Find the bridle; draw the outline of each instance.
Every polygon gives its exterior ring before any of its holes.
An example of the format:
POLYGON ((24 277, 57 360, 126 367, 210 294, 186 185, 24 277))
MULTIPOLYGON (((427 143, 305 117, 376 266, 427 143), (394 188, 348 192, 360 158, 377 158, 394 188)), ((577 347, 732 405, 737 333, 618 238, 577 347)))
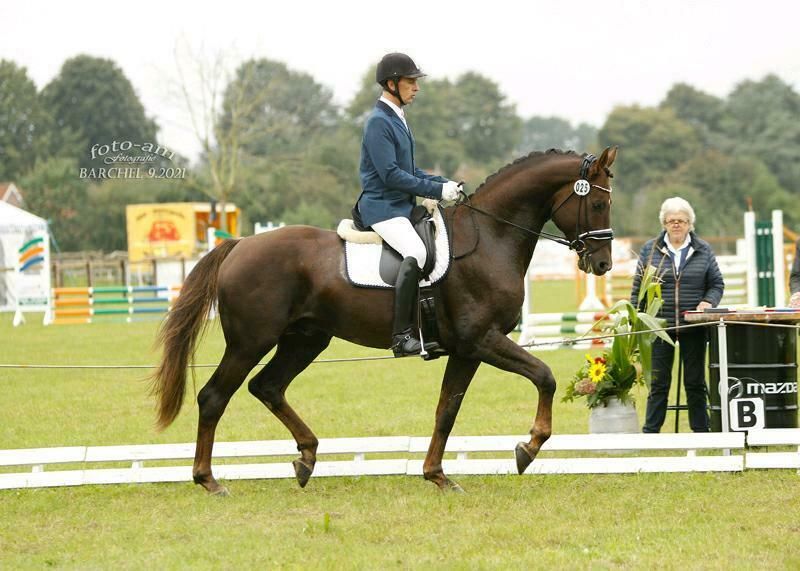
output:
MULTIPOLYGON (((586 199, 593 188, 607 192, 610 196, 612 188, 607 188, 588 182, 588 170, 597 159, 594 155, 590 154, 583 159, 578 180, 573 184, 573 191, 549 214, 549 219, 553 219, 557 211, 573 196, 579 196, 578 212, 576 218, 576 239, 568 244, 569 248, 582 256, 589 256, 602 245, 588 251, 586 241, 591 239, 599 241, 608 240, 613 240, 613 230, 609 228, 580 232, 581 213, 584 208, 586 199)), ((588 218, 589 212, 585 209, 586 226, 588 226, 588 218)))
MULTIPOLYGON (((474 206, 470 202, 470 197, 462 191, 457 206, 463 206, 487 216, 498 222, 511 226, 526 233, 550 240, 566 246, 577 253, 583 260, 602 247, 602 241, 613 240, 613 230, 609 228, 594 230, 581 231, 581 213, 584 209, 587 198, 593 188, 606 192, 610 195, 612 192, 612 188, 606 188, 588 181, 588 170, 597 159, 594 155, 590 154, 584 157, 580 170, 579 179, 573 184, 573 191, 550 212, 548 219, 552 219, 559 209, 574 196, 579 196, 578 212, 576 218, 576 238, 571 241, 566 238, 542 231, 537 231, 524 227, 474 206), (594 240, 601 242, 596 248, 588 249, 586 240, 594 240)), ((477 239, 474 248, 465 254, 453 257, 453 259, 459 259, 473 252, 477 247, 477 239)), ((586 226, 588 226, 588 208, 585 209, 586 226)))

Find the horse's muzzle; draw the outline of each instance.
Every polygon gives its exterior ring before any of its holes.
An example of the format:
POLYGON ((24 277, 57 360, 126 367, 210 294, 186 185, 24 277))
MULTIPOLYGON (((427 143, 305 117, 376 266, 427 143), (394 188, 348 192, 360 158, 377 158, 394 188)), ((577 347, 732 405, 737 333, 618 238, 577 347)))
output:
POLYGON ((578 263, 578 267, 581 271, 599 276, 601 276, 608 272, 612 267, 612 262, 609 256, 603 255, 597 256, 598 252, 592 252, 587 249, 579 258, 578 263))

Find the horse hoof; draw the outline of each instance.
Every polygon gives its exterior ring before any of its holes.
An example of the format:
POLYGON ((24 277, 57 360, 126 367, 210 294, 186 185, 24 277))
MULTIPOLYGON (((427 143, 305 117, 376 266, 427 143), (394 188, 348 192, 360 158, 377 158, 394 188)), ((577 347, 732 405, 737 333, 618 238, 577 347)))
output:
POLYGON ((447 493, 466 494, 465 490, 457 483, 447 478, 446 478, 441 481, 436 482, 438 490, 442 493, 447 493))
POLYGON ((228 489, 227 488, 223 486, 219 486, 218 488, 213 491, 208 492, 211 496, 220 497, 229 497, 230 493, 228 489))
POLYGON ((300 459, 298 459, 293 461, 293 465, 295 472, 297 481, 301 488, 305 487, 314 469, 306 463, 300 459))
POLYGON ((521 442, 517 444, 515 449, 516 467, 517 465, 518 474, 523 474, 528 466, 533 462, 533 458, 528 451, 526 443, 521 442))

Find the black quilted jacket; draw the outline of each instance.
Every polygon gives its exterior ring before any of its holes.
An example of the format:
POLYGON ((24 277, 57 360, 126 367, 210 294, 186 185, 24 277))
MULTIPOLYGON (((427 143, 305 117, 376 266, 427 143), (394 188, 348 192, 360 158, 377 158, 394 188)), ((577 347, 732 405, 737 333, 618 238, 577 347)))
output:
POLYGON ((650 240, 644 245, 640 254, 631 292, 631 302, 636 306, 643 269, 648 265, 654 266, 662 283, 662 296, 664 303, 658 316, 667 320, 667 326, 686 323, 682 315, 684 311, 694 310, 701 301, 706 301, 715 307, 719 304, 723 294, 724 282, 714 254, 709 244, 690 232, 691 246, 694 250, 685 263, 680 273, 676 273, 673 262, 665 243, 665 232, 661 232, 658 238, 650 240))

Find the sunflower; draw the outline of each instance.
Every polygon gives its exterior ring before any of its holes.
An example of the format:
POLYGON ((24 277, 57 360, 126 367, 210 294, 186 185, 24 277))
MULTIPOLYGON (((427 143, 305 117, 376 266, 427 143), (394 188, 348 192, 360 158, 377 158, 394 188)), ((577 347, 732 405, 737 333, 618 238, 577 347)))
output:
POLYGON ((592 382, 597 383, 601 381, 604 376, 606 372, 606 365, 599 362, 595 362, 590 366, 589 371, 589 376, 592 382))

